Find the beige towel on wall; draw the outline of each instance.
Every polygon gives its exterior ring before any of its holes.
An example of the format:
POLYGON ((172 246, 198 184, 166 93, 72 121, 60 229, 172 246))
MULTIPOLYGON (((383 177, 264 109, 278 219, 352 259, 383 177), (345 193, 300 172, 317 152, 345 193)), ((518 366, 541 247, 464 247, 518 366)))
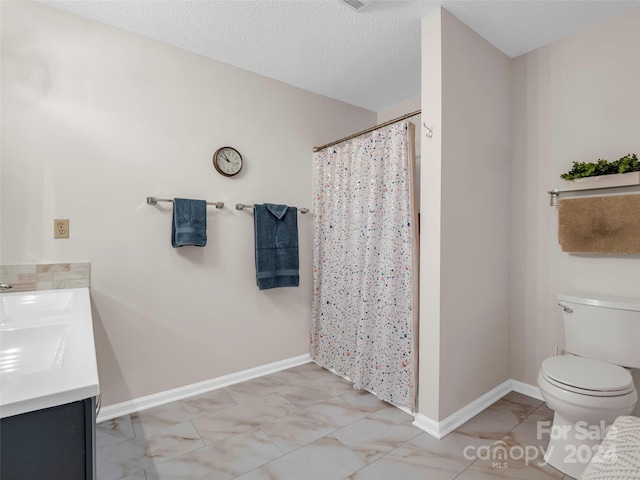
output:
POLYGON ((558 218, 559 224, 558 233, 559 241, 563 252, 613 254, 640 254, 640 194, 628 195, 606 196, 569 199, 560 200, 558 204, 558 218))

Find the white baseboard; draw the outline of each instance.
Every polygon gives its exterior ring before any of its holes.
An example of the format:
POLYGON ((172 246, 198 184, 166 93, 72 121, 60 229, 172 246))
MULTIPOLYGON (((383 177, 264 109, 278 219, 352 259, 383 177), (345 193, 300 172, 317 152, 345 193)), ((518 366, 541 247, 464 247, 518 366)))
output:
POLYGON ((420 413, 416 413, 414 416, 414 420, 413 425, 429 434, 434 437, 438 439, 443 438, 446 434, 442 433, 440 429, 440 423, 420 413))
POLYGON ((507 380, 443 420, 439 422, 434 420, 419 413, 415 417, 414 425, 435 437, 440 439, 470 419, 507 394, 512 390, 511 385, 511 380, 507 380))
POLYGON ((512 379, 512 390, 518 393, 520 393, 539 400, 544 402, 544 399, 541 394, 539 387, 515 380, 512 379))
MULTIPOLYGON (((312 361, 309 354, 298 356, 201 382, 107 406, 102 408, 97 418, 97 423, 124 415, 130 414, 242 382, 304 364, 312 361)), ((445 419, 439 422, 419 413, 415 414, 413 425, 428 433, 439 440, 509 393, 514 391, 543 401, 539 388, 513 379, 509 379, 470 403, 445 419)), ((408 409, 397 407, 409 413, 408 409)))
POLYGON ((442 438, 512 391, 514 391, 543 401, 539 388, 528 384, 511 379, 509 379, 470 403, 451 415, 439 422, 419 413, 415 414, 415 419, 413 425, 428 433, 438 439, 442 438))
POLYGON ((279 361, 193 384, 134 399, 120 403, 102 407, 97 418, 98 423, 106 420, 133 413, 200 394, 249 380, 311 362, 310 354, 306 354, 279 361))

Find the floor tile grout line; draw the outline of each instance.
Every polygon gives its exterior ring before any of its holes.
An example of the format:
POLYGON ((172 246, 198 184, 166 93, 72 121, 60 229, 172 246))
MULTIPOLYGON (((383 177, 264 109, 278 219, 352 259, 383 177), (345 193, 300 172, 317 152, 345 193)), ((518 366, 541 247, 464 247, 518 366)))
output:
MULTIPOLYGON (((177 422, 174 422, 170 425, 164 426, 158 430, 182 423, 186 421, 190 421, 212 413, 221 412, 230 408, 233 408, 241 404, 234 400, 235 403, 231 405, 226 405, 220 408, 209 411, 196 415, 189 416, 182 420, 177 422)), ((178 404, 188 399, 182 399, 164 405, 162 406, 178 404)), ((138 422, 137 425, 144 425, 144 422, 138 422)), ((135 434, 135 426, 134 428, 134 436, 135 434)))
MULTIPOLYGON (((371 462, 367 462, 365 465, 351 473, 345 480, 349 480, 348 479, 362 470, 374 464, 386 456, 399 449, 404 447, 416 438, 421 435, 427 432, 420 431, 417 435, 411 438, 400 445, 385 453, 371 462)), ((348 446, 342 444, 339 439, 337 439, 342 445, 351 450, 348 446)), ((365 461, 366 463, 366 459, 362 459, 365 461)))
MULTIPOLYGON (((292 450, 288 452, 284 452, 265 432, 265 434, 283 454, 280 458, 284 457, 293 453, 302 448, 306 447, 319 440, 330 436, 337 432, 337 431, 347 427, 374 414, 393 405, 385 403, 386 405, 380 409, 366 416, 356 420, 344 426, 338 428, 320 437, 305 444, 298 446, 292 450)), ((343 444, 340 440, 336 438, 336 439, 342 446, 355 454, 361 458, 359 454, 351 449, 351 448, 343 444)), ((423 432, 418 432, 416 436, 420 435, 423 432)), ((287 417, 286 416, 276 420, 276 421, 287 417)), ((305 409, 298 412, 291 412, 294 413, 299 413, 305 409)), ((258 427, 259 428, 262 432, 262 427, 258 427)), ((259 466, 255 469, 260 468, 259 466)), ((272 421, 268 423, 273 423, 272 421)), ((275 459, 271 461, 278 460, 275 459)), ((414 436, 412 439, 416 437, 414 436)), ((324 402, 319 402, 322 403, 324 402)), ((317 405, 319 404, 314 404, 317 405)), ((306 407, 309 408, 311 407, 306 407)), ((270 463, 272 462, 267 462, 270 463)))
MULTIPOLYGON (((160 465, 168 461, 174 460, 181 457, 198 451, 209 446, 229 439, 235 436, 245 434, 248 432, 261 431, 282 454, 281 456, 255 468, 259 468, 270 462, 282 457, 290 454, 302 448, 307 446, 316 441, 320 439, 325 438, 331 435, 339 430, 355 423, 362 419, 367 418, 393 405, 386 402, 384 406, 374 412, 372 412, 365 416, 355 420, 346 425, 337 427, 336 429, 317 439, 303 445, 298 446, 293 450, 289 452, 284 452, 262 429, 263 424, 242 432, 235 433, 235 434, 215 442, 208 444, 205 443, 206 441, 191 420, 186 420, 191 423, 195 431, 197 432, 200 439, 205 445, 184 454, 177 457, 168 459, 153 465, 160 465)), ((346 393, 350 392, 345 392, 323 400, 308 407, 305 407, 305 409, 296 410, 284 416, 265 423, 265 425, 273 423, 285 418, 290 415, 296 413, 301 413, 306 409, 318 405, 322 404, 334 398, 340 397, 346 393)), ((346 448, 351 451, 354 451, 345 445, 337 439, 336 440, 340 443, 346 448)), ((270 393, 262 397, 267 396, 273 393, 270 393)), ((357 452, 353 452, 358 456, 357 452)), ((419 431, 416 436, 420 434, 419 431)), ((194 417, 195 419, 200 417, 194 417)), ((137 473, 136 471, 131 473, 137 473)), ((181 423, 186 423, 184 422, 178 422, 181 423)), ((146 477, 146 471, 145 474, 146 477)))
MULTIPOLYGON (((546 404, 543 402, 532 410, 524 419, 520 420, 518 424, 517 424, 503 435, 500 439, 494 440, 491 447, 501 440, 510 433, 538 410, 541 406, 546 404)), ((482 459, 476 459, 471 463, 461 472, 455 476, 452 480, 456 479, 466 471, 470 469, 474 465, 482 459)), ((519 403, 518 401, 514 403, 519 403)), ((523 403, 519 405, 524 405, 523 403)))
MULTIPOLYGON (((203 443, 203 445, 194 449, 177 456, 173 457, 169 457, 157 463, 154 460, 151 466, 145 467, 140 470, 133 471, 128 473, 119 479, 125 478, 128 476, 143 472, 145 479, 147 478, 146 471, 147 468, 152 468, 158 465, 160 465, 169 461, 177 459, 189 454, 207 447, 206 443, 202 438, 200 432, 198 431, 190 420, 184 422, 180 422, 180 424, 189 422, 194 429, 198 435, 199 440, 203 443)), ((149 444, 145 445, 145 455, 146 453, 146 449, 149 444)), ((176 424, 166 428, 170 428, 178 424, 176 424)), ((139 438, 145 438, 143 437, 136 437, 139 438)))
POLYGON ((261 428, 263 427, 259 427, 258 430, 263 433, 276 448, 280 451, 282 455, 280 457, 276 457, 279 458, 287 454, 273 441, 273 439, 261 428))
MULTIPOLYGON (((240 406, 253 400, 249 400, 249 401, 238 404, 231 405, 227 407, 203 413, 203 414, 190 417, 190 418, 167 425, 147 433, 147 435, 153 435, 162 430, 187 422, 192 422, 195 429, 195 424, 193 424, 193 420, 196 420, 208 415, 214 415, 222 414, 226 411, 240 406)), ((266 395, 257 397, 256 399, 263 398, 268 397, 266 396, 277 394, 277 392, 273 392, 266 395)), ((293 413, 300 411, 295 405, 290 404, 296 409, 290 413, 293 413)), ((199 435, 201 433, 196 429, 199 435)), ((142 436, 138 437, 133 438, 142 438, 142 436)), ((283 416, 278 418, 284 418, 283 416)))
MULTIPOLYGON (((199 450, 207 446, 200 433, 195 426, 193 420, 212 412, 206 412, 201 415, 193 416, 185 420, 173 423, 162 427, 150 433, 146 433, 143 429, 140 435, 136 435, 135 428, 133 428, 134 437, 130 437, 103 447, 101 448, 105 448, 128 441, 135 440, 139 440, 151 436, 159 434, 163 429, 172 427, 184 423, 189 422, 197 434, 199 439, 203 444, 202 446, 190 451, 176 457, 168 458, 160 463, 155 463, 150 467, 161 464, 199 450)), ((224 410, 240 405, 245 402, 237 402, 232 396, 231 398, 235 403, 234 405, 230 405, 226 408, 215 410, 217 412, 221 412, 224 410)), ((144 467, 142 470, 138 470, 134 472, 129 472, 128 476, 136 473, 142 472, 146 479, 147 476, 144 467)), ((127 416, 132 427, 133 427, 133 422, 129 413, 127 416)), ((343 393, 339 393, 329 398, 334 398, 343 395, 343 393)), ((298 407, 291 405, 296 409, 289 414, 299 411, 298 407)), ((282 453, 282 450, 270 439, 270 440, 282 453)), ((258 398, 263 397, 271 394, 271 393, 263 395, 256 397, 258 398)), ((311 380, 306 380, 303 384, 308 384, 311 380)), ((183 401, 181 400, 171 403, 179 403, 183 401)), ((253 400, 247 398, 247 402, 253 400)), ((254 428, 250 430, 256 430, 259 428, 254 428)), ((140 422, 140 426, 145 423, 140 422)), ((297 385, 288 385, 292 387, 297 385)), ((239 434, 246 433, 244 432, 240 432, 239 434)), ((328 400, 327 398, 322 401, 328 400)))
MULTIPOLYGON (((424 432, 418 429, 417 434, 407 440, 399 446, 394 448, 388 452, 386 452, 379 457, 369 463, 367 459, 362 457, 359 452, 354 450, 333 435, 337 432, 362 420, 366 419, 379 412, 390 407, 398 408, 391 404, 383 401, 386 405, 381 408, 373 412, 366 416, 356 420, 320 438, 326 438, 330 436, 340 443, 345 448, 353 453, 368 464, 350 474, 350 476, 365 467, 376 462, 388 454, 413 440, 424 432)), ((296 450, 310 444, 320 439, 317 439, 299 447, 296 450)), ((372 395, 375 395, 368 392, 372 395)))
MULTIPOLYGON (((281 388, 298 387, 303 387, 313 381, 315 379, 307 379, 302 384, 281 385, 274 387, 274 391, 262 394, 252 398, 249 398, 242 402, 237 401, 230 393, 225 391, 230 387, 224 387, 219 390, 224 390, 231 398, 235 403, 232 405, 226 405, 222 408, 187 417, 182 420, 163 427, 156 430, 159 430, 204 416, 213 413, 221 412, 252 401, 258 398, 262 398, 274 394, 280 394, 278 390, 281 388)), ((312 406, 343 395, 346 392, 341 392, 308 406, 312 406)), ((193 397, 187 397, 187 398, 168 403, 157 407, 160 408, 166 405, 179 404, 193 397)), ((141 435, 137 435, 135 431, 135 427, 133 427, 134 434, 134 438, 139 438, 143 437, 145 432, 141 435)), ((301 408, 294 404, 292 404, 298 412, 299 411, 309 407, 301 408)), ((134 422, 130 415, 136 415, 137 413, 132 414, 127 414, 132 425, 132 427, 134 422)), ((144 422, 136 422, 137 425, 144 425, 144 422)), ((281 394, 285 399, 287 398, 281 394)), ((150 433, 153 434, 155 430, 150 433)))
MULTIPOLYGON (((350 393, 350 389, 334 394, 301 408, 294 404, 290 404, 296 409, 283 416, 258 425, 248 430, 249 431, 260 431, 269 440, 271 444, 276 446, 281 455, 266 462, 238 476, 242 476, 289 455, 322 439, 332 437, 344 448, 350 451, 361 458, 360 454, 334 437, 335 433, 360 421, 371 417, 388 408, 394 406, 385 402, 381 407, 369 412, 364 412, 362 417, 351 420, 345 424, 337 424, 337 426, 331 426, 331 431, 286 453, 265 433, 261 427, 286 418, 318 405, 327 404, 333 400, 350 393)), ((164 428, 168 428, 188 421, 194 429, 203 445, 181 455, 167 459, 149 466, 148 468, 163 464, 168 461, 178 459, 184 456, 201 450, 210 445, 206 445, 202 436, 194 424, 194 420, 206 415, 216 412, 221 412, 259 398, 263 398, 274 393, 280 393, 279 390, 283 388, 288 388, 303 387, 314 381, 314 379, 308 379, 301 383, 294 383, 277 387, 274 391, 262 395, 258 395, 253 398, 249 398, 244 402, 239 402, 229 394, 235 403, 232 405, 227 405, 223 408, 217 409, 212 412, 207 411, 198 415, 192 416, 184 421, 171 424, 164 428)), ((348 478, 370 465, 373 465, 381 459, 391 454, 395 451, 405 446, 414 440, 424 432, 417 430, 416 434, 411 437, 387 452, 382 453, 378 458, 370 462, 364 459, 367 464, 349 474, 348 478)), ((512 432, 538 411, 544 405, 544 401, 536 406, 511 400, 508 402, 527 407, 531 407, 534 409, 526 416, 520 420, 503 435, 498 439, 493 440, 492 445, 499 441, 512 432)), ((360 410, 366 407, 348 404, 344 406, 350 412, 360 410)), ((468 465, 460 472, 456 474, 454 478, 457 478, 475 464, 479 461, 479 458, 468 465)), ((144 433, 143 435, 125 439, 110 445, 115 445, 126 441, 144 438, 144 433)), ((247 431, 244 432, 239 432, 219 441, 222 442, 237 435, 247 434, 247 431)), ((148 479, 146 469, 142 469, 141 471, 145 479, 148 479)), ((160 432, 160 428, 149 435, 153 435, 160 432)), ((398 423, 394 421, 394 424, 402 425, 403 421, 398 423)), ((138 472, 131 472, 129 475, 134 474, 138 472)), ((288 404, 292 402, 287 399, 288 404)), ((281 394, 285 399, 287 397, 281 394)))

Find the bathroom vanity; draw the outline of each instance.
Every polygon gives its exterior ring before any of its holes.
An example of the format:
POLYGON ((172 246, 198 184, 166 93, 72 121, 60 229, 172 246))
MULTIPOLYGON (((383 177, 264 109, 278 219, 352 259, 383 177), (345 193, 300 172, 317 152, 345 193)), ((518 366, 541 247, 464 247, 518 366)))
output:
POLYGON ((0 295, 0 476, 4 480, 58 480, 95 479, 95 436, 96 404, 99 388, 89 293, 87 288, 5 293, 0 295))

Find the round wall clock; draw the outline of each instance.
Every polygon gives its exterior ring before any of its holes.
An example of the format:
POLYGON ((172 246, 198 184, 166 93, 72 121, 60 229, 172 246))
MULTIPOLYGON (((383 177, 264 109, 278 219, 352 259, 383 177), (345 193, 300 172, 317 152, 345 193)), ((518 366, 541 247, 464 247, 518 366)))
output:
POLYGON ((221 175, 229 177, 233 176, 239 173, 243 165, 243 160, 241 154, 236 149, 226 146, 218 149, 213 156, 213 164, 215 168, 221 175))

